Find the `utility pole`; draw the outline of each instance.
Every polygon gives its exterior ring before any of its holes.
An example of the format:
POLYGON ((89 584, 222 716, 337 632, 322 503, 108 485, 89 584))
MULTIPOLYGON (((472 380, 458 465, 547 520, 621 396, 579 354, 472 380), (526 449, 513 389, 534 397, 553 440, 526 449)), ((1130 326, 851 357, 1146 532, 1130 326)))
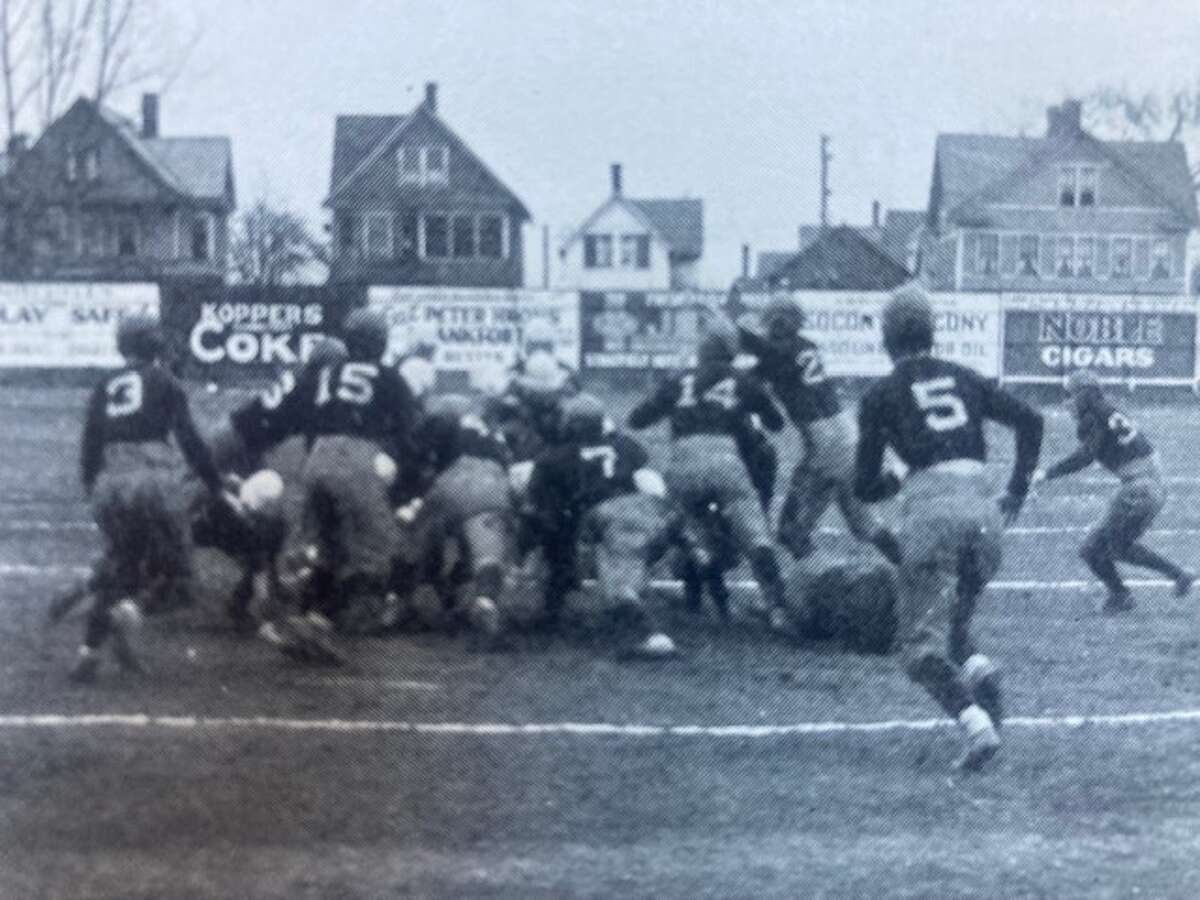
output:
POLYGON ((820 142, 820 217, 819 221, 822 231, 829 227, 829 202, 832 192, 829 186, 829 166, 833 157, 829 150, 830 139, 828 135, 821 135, 820 142))
POLYGON ((829 135, 821 135, 820 142, 820 225, 822 230, 827 229, 829 224, 829 202, 832 192, 829 186, 829 165, 833 157, 829 150, 829 135))

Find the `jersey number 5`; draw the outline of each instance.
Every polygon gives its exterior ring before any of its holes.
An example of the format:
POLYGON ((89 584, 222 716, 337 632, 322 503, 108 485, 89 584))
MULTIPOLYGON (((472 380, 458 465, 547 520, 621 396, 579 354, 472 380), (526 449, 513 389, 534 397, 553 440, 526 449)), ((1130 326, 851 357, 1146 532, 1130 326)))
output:
POLYGON ((956 385, 954 377, 947 376, 911 384, 911 390, 918 408, 925 414, 925 422, 930 431, 943 432, 963 427, 969 422, 969 417, 964 401, 955 393, 956 385))
MULTIPOLYGON (((374 396, 374 380, 379 371, 377 365, 366 363, 347 363, 342 366, 336 390, 332 390, 332 396, 345 403, 363 406, 370 404, 374 396)), ((331 400, 331 387, 330 382, 333 372, 332 368, 326 367, 321 370, 316 400, 318 406, 324 405, 331 400)))
POLYGON ((125 373, 116 377, 109 382, 106 389, 107 399, 105 411, 108 418, 116 418, 130 415, 141 409, 143 401, 143 382, 140 374, 135 371, 125 373))

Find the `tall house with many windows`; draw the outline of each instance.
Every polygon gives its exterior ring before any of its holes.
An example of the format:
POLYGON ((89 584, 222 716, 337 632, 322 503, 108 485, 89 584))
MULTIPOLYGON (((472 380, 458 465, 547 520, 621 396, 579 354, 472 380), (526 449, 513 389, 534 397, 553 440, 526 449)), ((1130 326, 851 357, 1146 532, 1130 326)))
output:
POLYGON ((921 265, 922 277, 934 290, 1179 295, 1188 293, 1189 239, 1200 222, 1185 150, 1180 142, 1100 141, 1082 128, 1080 102, 1068 101, 1049 109, 1047 134, 1039 138, 944 134, 938 137, 921 265))
POLYGON ((331 281, 402 285, 441 285, 475 287, 520 287, 523 282, 522 226, 531 216, 520 200, 438 116, 436 84, 429 83, 422 103, 408 115, 345 115, 336 119, 330 190, 324 205, 332 211, 331 281))
POLYGON ((0 278, 76 280, 139 280, 162 277, 220 279, 226 274, 228 218, 236 204, 231 147, 228 137, 164 137, 160 132, 159 96, 147 93, 142 99, 142 122, 136 123, 89 99, 80 97, 28 147, 20 137, 13 138, 0 162, 3 177, 0 195, 0 278))
POLYGON ((622 168, 618 163, 611 166, 611 194, 561 246, 558 282, 561 287, 591 291, 619 290, 630 291, 688 289, 698 287, 698 267, 704 244, 703 203, 700 199, 633 199, 625 196, 622 189, 622 168))

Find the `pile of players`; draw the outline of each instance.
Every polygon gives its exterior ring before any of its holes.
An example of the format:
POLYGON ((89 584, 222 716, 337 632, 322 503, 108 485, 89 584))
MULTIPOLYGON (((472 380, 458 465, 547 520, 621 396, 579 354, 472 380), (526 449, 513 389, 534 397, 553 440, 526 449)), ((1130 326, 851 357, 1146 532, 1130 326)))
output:
POLYGON ((182 388, 161 363, 162 335, 153 319, 123 320, 117 342, 128 365, 103 380, 90 400, 83 442, 83 477, 105 545, 87 588, 93 601, 73 678, 94 681, 106 640, 123 668, 142 669, 134 638, 142 613, 188 601, 192 541, 222 548, 243 568, 229 613, 296 660, 340 663, 339 632, 374 633, 403 625, 418 586, 431 587, 445 610, 489 646, 506 634, 504 596, 534 550, 544 570, 538 628, 557 628, 566 602, 589 576, 608 611, 608 629, 624 654, 662 658, 677 651, 647 599, 651 566, 670 555, 693 608, 707 591, 722 616, 728 616, 727 572, 744 561, 761 590, 761 612, 775 630, 812 638, 839 636, 853 646, 897 652, 906 671, 962 728, 966 746, 960 765, 977 769, 996 752, 1002 715, 997 667, 974 647, 969 626, 976 601, 999 566, 1002 525, 1016 518, 1032 485, 1098 461, 1121 478, 1121 489, 1080 553, 1107 588, 1106 612, 1124 612, 1134 602, 1114 566, 1119 561, 1162 571, 1185 594, 1192 576, 1138 542, 1167 498, 1156 454, 1131 420, 1110 405, 1093 375, 1078 372, 1067 382, 1079 423, 1080 450, 1045 473, 1037 468, 1044 422, 1034 409, 968 368, 934 357, 934 315, 927 298, 911 287, 895 295, 884 310, 883 336, 894 370, 867 390, 855 418, 842 404, 795 303, 783 297, 745 326, 717 318, 705 328, 695 367, 665 379, 627 418, 632 431, 666 422, 671 443, 660 475, 642 444, 610 421, 600 400, 580 390, 572 372, 555 359, 552 333, 531 322, 517 366, 485 377, 470 394, 434 394, 432 366, 419 354, 385 365, 389 328, 380 314, 358 309, 346 317, 341 340, 326 339, 303 367, 233 412, 211 447, 199 435, 182 388), (857 579, 839 579, 809 566, 802 577, 785 576, 785 555, 811 562, 816 523, 835 500, 854 536, 878 549, 881 561, 857 579), (768 436, 785 425, 779 404, 804 444, 773 531, 770 519, 777 458, 768 436), (1016 432, 1016 459, 1006 490, 995 499, 985 472, 987 419, 1016 432), (286 480, 265 461, 290 440, 301 460, 286 480), (887 528, 869 505, 899 494, 904 500, 895 530, 887 528), (204 489, 194 498, 179 485, 180 455, 204 489), (889 447, 902 469, 884 464, 889 447))

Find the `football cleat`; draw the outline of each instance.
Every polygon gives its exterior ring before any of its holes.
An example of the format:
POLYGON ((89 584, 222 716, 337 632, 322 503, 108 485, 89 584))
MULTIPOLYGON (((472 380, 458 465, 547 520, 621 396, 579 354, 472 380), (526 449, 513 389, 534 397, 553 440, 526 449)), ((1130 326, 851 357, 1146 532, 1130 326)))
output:
POLYGON ((1190 592, 1195 581, 1195 576, 1192 572, 1184 571, 1174 580, 1174 590, 1175 596, 1181 598, 1187 596, 1190 592))
POLYGON ((963 755, 956 761, 955 768, 961 771, 972 772, 982 769, 1000 749, 1000 739, 993 723, 987 713, 978 706, 970 706, 959 718, 960 725, 965 732, 966 744, 963 755))
POLYGON ((138 655, 136 648, 137 636, 142 626, 142 614, 136 603, 131 599, 125 599, 114 606, 110 613, 110 617, 113 627, 113 649, 115 658, 123 670, 143 675, 146 670, 138 655))
POLYGON ((674 656, 677 652, 676 643, 666 634, 659 631, 648 636, 642 641, 630 649, 630 656, 642 659, 664 659, 674 656))
POLYGON ((1136 607, 1136 603, 1133 598, 1132 593, 1127 589, 1119 592, 1110 592, 1107 596, 1101 610, 1104 615, 1118 615, 1131 611, 1136 607))
POLYGON ((500 612, 496 604, 491 598, 481 596, 475 598, 469 611, 469 618, 472 628, 481 634, 489 638, 495 638, 500 634, 501 626, 500 612))
POLYGON ((290 659, 301 663, 319 665, 340 666, 345 663, 345 658, 334 642, 332 623, 319 613, 311 612, 302 616, 291 616, 286 619, 280 632, 283 641, 278 645, 281 652, 290 659))
POLYGON ((997 730, 1002 724, 1004 714, 1000 682, 1000 670, 989 658, 981 654, 973 654, 964 663, 961 670, 963 679, 974 700, 988 714, 997 730))

